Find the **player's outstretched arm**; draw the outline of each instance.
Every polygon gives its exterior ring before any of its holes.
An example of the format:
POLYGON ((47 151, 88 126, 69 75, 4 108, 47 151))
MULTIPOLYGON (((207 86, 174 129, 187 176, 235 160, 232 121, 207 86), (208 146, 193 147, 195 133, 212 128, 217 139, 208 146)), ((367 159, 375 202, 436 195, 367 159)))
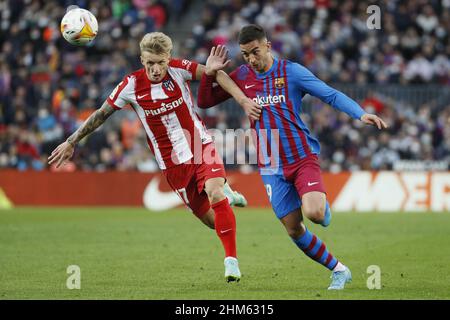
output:
POLYGON ((234 97, 234 98, 244 110, 249 117, 253 120, 258 120, 262 111, 262 107, 254 101, 246 96, 242 91, 228 75, 224 71, 220 70, 216 74, 216 79, 219 85, 230 94, 234 97))
POLYGON ((115 109, 113 108, 105 101, 100 109, 97 110, 92 114, 89 117, 68 139, 57 147, 55 149, 49 157, 48 160, 48 164, 50 165, 56 162, 56 166, 57 168, 66 161, 72 157, 74 150, 76 144, 83 138, 91 133, 101 125, 103 124, 108 117, 115 112, 115 109))
POLYGON ((294 64, 291 69, 294 73, 294 79, 298 84, 301 90, 321 99, 325 103, 329 104, 337 110, 344 112, 353 118, 358 119, 367 124, 373 125, 378 127, 378 129, 382 129, 387 128, 387 124, 379 117, 373 114, 368 114, 360 107, 358 103, 343 93, 329 86, 315 76, 306 68, 298 64, 294 64))
POLYGON ((204 68, 204 73, 201 78, 198 99, 199 108, 200 107, 206 108, 217 104, 224 101, 230 97, 230 95, 239 103, 249 117, 254 120, 258 120, 261 112, 261 107, 251 99, 247 97, 231 78, 222 70, 229 64, 230 60, 227 60, 227 54, 228 52, 225 46, 219 45, 217 48, 213 47, 207 60, 206 65, 204 68), (221 88, 213 88, 213 82, 214 76, 221 88))
POLYGON ((228 66, 231 61, 230 59, 227 59, 228 53, 228 51, 225 46, 219 45, 218 44, 217 48, 212 46, 210 54, 207 59, 205 69, 205 73, 210 76, 216 76, 217 72, 224 69, 228 66))
POLYGON ((214 87, 214 83, 216 80, 217 71, 225 67, 229 62, 226 58, 226 51, 220 52, 213 47, 205 65, 199 64, 197 68, 197 79, 200 79, 200 86, 199 84, 197 103, 200 108, 209 108, 219 104, 227 99, 232 98, 230 94, 219 86, 214 87))

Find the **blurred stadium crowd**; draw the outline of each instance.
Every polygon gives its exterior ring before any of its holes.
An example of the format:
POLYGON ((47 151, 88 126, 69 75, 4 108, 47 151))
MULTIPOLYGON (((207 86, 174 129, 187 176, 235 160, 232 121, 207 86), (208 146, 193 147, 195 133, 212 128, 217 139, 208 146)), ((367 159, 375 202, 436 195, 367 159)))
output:
MULTIPOLYGON (((293 0, 271 1, 209 0, 202 2, 202 10, 192 22, 192 36, 178 39, 176 35, 169 34, 177 42, 175 55, 204 63, 212 45, 225 44, 232 59, 231 70, 242 62, 236 40, 239 29, 247 23, 259 23, 268 31, 274 54, 300 62, 327 83, 346 86, 351 90, 345 92, 354 98, 365 108, 382 116, 390 126, 384 133, 353 120, 315 99, 305 98, 306 113, 302 116, 322 144, 321 164, 324 170, 392 169, 395 162, 401 159, 420 160, 450 160, 450 0, 377 1, 381 11, 381 30, 369 30, 366 24, 368 7, 373 1, 293 0), (413 93, 416 89, 431 96, 429 100, 400 96, 413 93), (400 93, 393 97, 375 88, 396 87, 400 93), (364 95, 356 97, 352 95, 352 87, 362 88, 364 95)), ((131 0, 96 1, 38 1, 34 0, 0 1, 1 15, 0 40, 0 168, 9 168, 41 170, 47 169, 46 159, 53 148, 74 131, 106 98, 123 76, 132 70, 140 68, 138 42, 145 32, 165 29, 169 22, 185 19, 193 2, 185 0, 171 1, 131 0), (60 37, 59 24, 66 7, 73 4, 91 10, 99 21, 99 34, 93 46, 82 48, 69 45, 60 37)), ((146 145, 145 135, 132 110, 115 113, 111 120, 79 145, 73 161, 62 170, 103 170, 107 169, 153 171, 159 170, 146 145)), ((248 128, 248 121, 234 101, 220 107, 199 111, 207 126, 224 130, 228 128, 248 128)), ((224 153, 235 152, 238 160, 249 156, 255 148, 233 150, 234 144, 228 143, 224 153)), ((228 164, 235 169, 254 170, 254 166, 228 164)))

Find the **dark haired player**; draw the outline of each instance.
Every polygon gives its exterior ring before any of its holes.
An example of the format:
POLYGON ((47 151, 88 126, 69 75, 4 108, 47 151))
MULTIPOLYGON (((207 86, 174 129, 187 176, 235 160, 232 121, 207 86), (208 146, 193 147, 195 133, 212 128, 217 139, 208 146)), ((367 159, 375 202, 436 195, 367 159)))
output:
MULTIPOLYGON (((375 125, 380 129, 387 127, 384 121, 377 116, 367 113, 353 100, 344 94, 330 87, 316 77, 302 65, 287 60, 274 58, 271 53, 271 44, 267 39, 264 29, 257 25, 249 25, 242 28, 239 35, 239 43, 242 55, 247 64, 241 65, 229 75, 247 96, 255 101, 260 107, 245 108, 254 133, 254 141, 257 147, 259 170, 273 209, 294 242, 306 255, 332 271, 332 282, 328 289, 343 289, 346 283, 351 281, 351 271, 331 254, 321 240, 307 229, 303 222, 303 215, 313 222, 325 227, 330 224, 331 216, 330 207, 327 201, 318 158, 320 147, 318 140, 314 138, 300 117, 302 109, 301 101, 303 96, 308 93, 339 110, 367 124, 375 125)), ((226 61, 226 50, 223 46, 212 50, 200 83, 198 106, 205 108, 216 105, 232 96, 218 86, 213 88, 214 76, 217 71, 210 62, 220 58, 226 61)))

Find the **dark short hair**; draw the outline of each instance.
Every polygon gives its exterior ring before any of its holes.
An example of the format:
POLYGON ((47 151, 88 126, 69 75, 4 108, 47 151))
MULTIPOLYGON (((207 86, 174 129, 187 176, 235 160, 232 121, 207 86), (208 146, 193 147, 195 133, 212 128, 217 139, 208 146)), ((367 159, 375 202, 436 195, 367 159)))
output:
POLYGON ((267 38, 265 30, 260 26, 255 24, 251 24, 246 26, 245 26, 241 29, 239 33, 238 40, 239 44, 246 44, 252 41, 257 40, 259 41, 265 38, 267 38))

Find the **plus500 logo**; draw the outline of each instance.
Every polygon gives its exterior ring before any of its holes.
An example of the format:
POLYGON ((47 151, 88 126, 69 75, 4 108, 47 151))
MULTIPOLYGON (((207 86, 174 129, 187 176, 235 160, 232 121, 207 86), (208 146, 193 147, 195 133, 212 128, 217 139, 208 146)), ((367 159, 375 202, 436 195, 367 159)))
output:
POLYGON ((176 100, 166 104, 167 103, 162 103, 160 108, 157 109, 145 110, 144 109, 146 117, 147 116, 155 116, 165 112, 168 111, 172 110, 178 107, 183 104, 184 101, 182 97, 180 97, 180 98, 176 100))

